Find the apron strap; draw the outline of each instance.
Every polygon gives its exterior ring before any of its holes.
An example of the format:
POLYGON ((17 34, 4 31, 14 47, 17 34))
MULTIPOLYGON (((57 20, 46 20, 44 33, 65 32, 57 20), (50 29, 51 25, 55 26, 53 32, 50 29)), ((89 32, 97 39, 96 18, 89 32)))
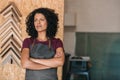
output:
MULTIPOLYGON (((50 50, 51 48, 51 39, 48 38, 48 46, 50 50)), ((31 49, 33 48, 35 43, 35 39, 34 39, 32 44, 32 48, 31 49)))
POLYGON ((51 49, 51 39, 48 38, 49 43, 48 44, 49 49, 51 49))
POLYGON ((35 43, 35 39, 33 39, 33 44, 32 42, 31 50, 33 48, 35 43))

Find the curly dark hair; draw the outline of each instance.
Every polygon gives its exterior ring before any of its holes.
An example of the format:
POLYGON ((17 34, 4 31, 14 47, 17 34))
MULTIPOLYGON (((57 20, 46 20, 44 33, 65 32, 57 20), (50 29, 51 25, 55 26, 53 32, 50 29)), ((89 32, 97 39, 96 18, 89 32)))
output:
POLYGON ((35 28, 34 23, 34 17, 36 13, 40 13, 44 15, 47 21, 47 26, 46 35, 48 38, 52 38, 55 37, 56 33, 57 33, 58 25, 58 20, 59 22, 58 18, 58 14, 56 13, 55 12, 53 9, 47 8, 39 8, 37 9, 36 9, 29 14, 26 18, 26 22, 25 20, 26 24, 26 31, 30 37, 31 35, 32 38, 36 38, 38 35, 38 34, 35 28))

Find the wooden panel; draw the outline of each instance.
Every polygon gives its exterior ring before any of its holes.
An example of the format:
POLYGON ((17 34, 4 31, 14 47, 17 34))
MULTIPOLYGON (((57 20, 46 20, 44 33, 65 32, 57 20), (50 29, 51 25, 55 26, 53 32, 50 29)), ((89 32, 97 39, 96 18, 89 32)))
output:
MULTIPOLYGON (((1 13, 0 16, 0 45, 1 43, 0 48, 1 57, 0 60, 0 80, 24 80, 25 72, 26 71, 19 66, 17 65, 20 65, 20 54, 18 54, 21 48, 22 40, 28 36, 25 30, 26 30, 25 23, 25 19, 28 14, 34 9, 40 7, 46 7, 50 8, 55 9, 55 10, 59 15, 59 28, 58 33, 56 37, 58 37, 62 39, 63 41, 63 22, 64 4, 64 0, 1 0, 0 5, 1 5, 0 8, 1 13), (13 6, 11 10, 10 8, 12 7, 9 5, 11 2, 15 3, 14 8, 13 6), (9 50, 10 47, 12 47, 12 50, 9 50), (9 54, 6 54, 6 52, 9 52, 9 54), (8 7, 5 9, 6 5, 8 7), (8 42, 6 41, 9 40, 8 42), (9 64, 12 63, 14 64, 9 64), (6 49, 8 50, 5 50, 6 49)), ((62 68, 60 67, 59 66, 58 71, 59 80, 61 80, 62 72, 62 68)))

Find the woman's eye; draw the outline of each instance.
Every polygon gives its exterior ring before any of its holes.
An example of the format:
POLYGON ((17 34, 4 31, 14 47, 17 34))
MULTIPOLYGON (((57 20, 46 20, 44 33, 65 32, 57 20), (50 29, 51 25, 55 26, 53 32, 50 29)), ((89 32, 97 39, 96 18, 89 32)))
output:
POLYGON ((42 18, 40 19, 34 19, 34 22, 39 21, 44 21, 46 20, 42 18))
POLYGON ((44 21, 46 19, 41 19, 39 20, 44 21))
POLYGON ((34 22, 38 20, 36 19, 35 19, 34 22))

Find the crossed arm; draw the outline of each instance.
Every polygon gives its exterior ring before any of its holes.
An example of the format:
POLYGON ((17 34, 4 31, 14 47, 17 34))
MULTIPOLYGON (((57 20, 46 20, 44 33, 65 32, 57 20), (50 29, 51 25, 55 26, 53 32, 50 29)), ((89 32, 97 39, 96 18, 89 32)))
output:
POLYGON ((21 63, 23 68, 32 69, 36 70, 45 69, 52 68, 56 67, 61 66, 64 64, 64 55, 63 48, 59 47, 58 49, 57 47, 56 53, 54 57, 50 59, 40 59, 30 58, 29 55, 29 49, 28 48, 24 48, 22 51, 21 56, 21 63))

